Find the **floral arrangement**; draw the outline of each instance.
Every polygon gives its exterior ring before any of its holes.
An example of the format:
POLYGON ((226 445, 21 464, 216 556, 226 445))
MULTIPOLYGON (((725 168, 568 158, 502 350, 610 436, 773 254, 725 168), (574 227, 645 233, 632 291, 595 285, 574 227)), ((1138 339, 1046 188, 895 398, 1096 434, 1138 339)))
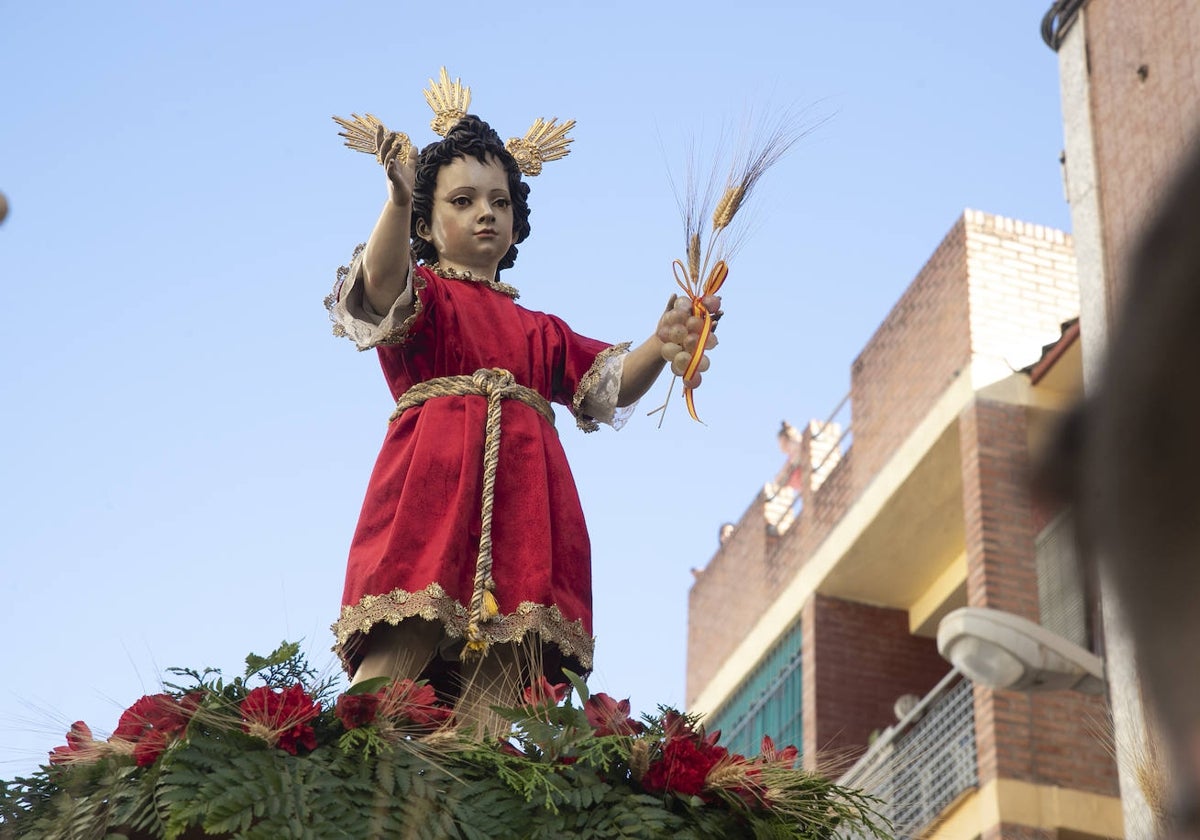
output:
POLYGON ((500 711, 512 723, 511 736, 488 743, 472 739, 429 685, 412 681, 367 681, 336 697, 333 680, 321 681, 293 643, 285 643, 268 657, 248 656, 245 675, 227 682, 217 670, 170 669, 185 685, 166 684, 164 692, 141 698, 125 711, 109 739, 96 738, 84 722, 76 722, 36 775, 4 783, 0 801, 0 838, 255 838, 519 838, 584 837, 779 838, 890 837, 872 799, 796 767, 796 747, 779 749, 765 736, 760 756, 730 754, 694 717, 665 708, 638 721, 631 718, 629 701, 589 692, 583 680, 568 673, 569 683, 551 685, 544 677, 525 689, 521 707, 500 711))

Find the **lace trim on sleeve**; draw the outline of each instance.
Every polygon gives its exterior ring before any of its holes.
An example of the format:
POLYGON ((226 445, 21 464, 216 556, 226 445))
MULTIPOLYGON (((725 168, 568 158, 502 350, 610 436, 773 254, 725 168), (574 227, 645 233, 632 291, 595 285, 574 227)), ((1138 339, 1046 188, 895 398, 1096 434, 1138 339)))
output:
POLYGON ((631 346, 631 342, 625 342, 610 347, 598 354, 590 368, 581 380, 572 400, 572 411, 581 430, 588 433, 598 430, 600 422, 608 423, 619 429, 629 417, 629 410, 617 410, 616 403, 619 394, 624 355, 631 346))
POLYGON ((377 313, 370 306, 363 293, 362 272, 362 256, 365 246, 360 244, 355 249, 349 266, 339 266, 333 291, 325 298, 324 303, 333 324, 333 336, 350 338, 360 351, 384 344, 403 344, 408 340, 410 328, 422 310, 422 300, 416 292, 425 286, 423 278, 415 272, 411 261, 404 290, 387 313, 377 313))

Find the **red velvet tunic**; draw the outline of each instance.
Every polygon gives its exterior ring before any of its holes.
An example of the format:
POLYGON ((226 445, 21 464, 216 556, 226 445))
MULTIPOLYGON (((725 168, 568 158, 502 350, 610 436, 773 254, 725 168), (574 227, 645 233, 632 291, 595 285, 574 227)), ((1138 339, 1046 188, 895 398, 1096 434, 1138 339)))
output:
MULTIPOLYGON (((360 635, 382 620, 393 624, 415 616, 442 622, 448 637, 461 638, 466 628, 480 535, 486 397, 470 395, 438 397, 406 411, 390 425, 370 480, 349 556, 341 616, 334 626, 339 654, 350 671, 358 665, 360 635)), ((584 669, 590 669, 592 654, 590 546, 579 498, 556 429, 536 410, 516 400, 504 400, 492 529, 492 573, 501 616, 481 626, 488 641, 516 641, 534 632, 584 669)), ((419 381, 499 367, 513 372, 516 382, 533 389, 549 401, 575 407, 610 352, 609 345, 577 335, 559 318, 519 307, 509 296, 478 283, 443 278, 420 266, 415 273, 416 311, 392 342, 377 348, 384 375, 395 399, 419 381)))

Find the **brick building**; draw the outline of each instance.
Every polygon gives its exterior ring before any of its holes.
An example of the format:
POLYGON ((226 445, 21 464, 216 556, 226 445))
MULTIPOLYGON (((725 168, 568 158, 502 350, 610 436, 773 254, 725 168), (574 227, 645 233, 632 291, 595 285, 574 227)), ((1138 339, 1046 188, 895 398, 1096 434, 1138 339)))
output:
POLYGON ((881 794, 904 833, 951 838, 1102 838, 1122 834, 1116 770, 1102 736, 1108 710, 1102 698, 1069 692, 1023 694, 972 686, 937 654, 936 625, 948 611, 966 605, 996 607, 1035 620, 1087 646, 1093 627, 1072 555, 1068 518, 1031 500, 1026 476, 1032 455, 1056 418, 1081 390, 1078 283, 1071 238, 1058 231, 969 210, 957 221, 852 365, 848 427, 833 422, 780 431, 786 463, 733 527, 691 588, 686 702, 737 751, 754 751, 762 734, 801 746, 806 767, 856 763, 846 780, 881 794))

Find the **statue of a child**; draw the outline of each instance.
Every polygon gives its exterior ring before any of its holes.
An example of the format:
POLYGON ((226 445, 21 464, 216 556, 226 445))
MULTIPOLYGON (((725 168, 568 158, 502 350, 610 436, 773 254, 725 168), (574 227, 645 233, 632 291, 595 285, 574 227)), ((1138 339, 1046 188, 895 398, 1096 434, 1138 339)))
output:
POLYGON ((497 279, 530 232, 527 184, 514 157, 487 123, 469 114, 412 160, 384 155, 389 196, 365 248, 359 250, 328 301, 337 332, 353 339, 360 349, 375 347, 397 406, 372 475, 349 556, 341 616, 334 626, 337 652, 355 682, 380 676, 430 679, 442 696, 459 700, 459 719, 488 729, 489 705, 513 705, 521 684, 540 673, 554 677, 562 666, 587 674, 593 654, 589 541, 582 511, 549 403, 566 404, 585 432, 622 419, 620 409, 634 403, 652 386, 664 365, 657 331, 636 349, 577 336, 560 318, 520 307, 515 289, 497 279))

